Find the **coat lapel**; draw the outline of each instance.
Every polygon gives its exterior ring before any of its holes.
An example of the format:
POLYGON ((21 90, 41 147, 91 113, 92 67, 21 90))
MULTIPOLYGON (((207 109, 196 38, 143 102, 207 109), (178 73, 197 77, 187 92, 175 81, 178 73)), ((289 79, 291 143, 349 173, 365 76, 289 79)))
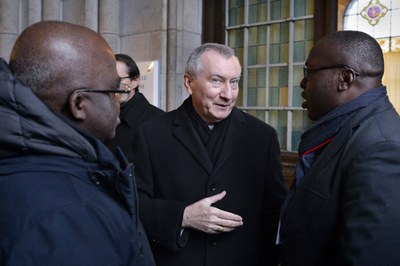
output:
POLYGON ((195 158, 202 167, 210 174, 213 168, 213 164, 200 138, 198 134, 194 128, 189 116, 184 108, 182 106, 178 108, 174 122, 175 129, 174 131, 174 135, 181 144, 186 148, 193 158, 195 158))
POLYGON ((239 110, 235 107, 230 114, 231 116, 228 126, 227 132, 223 141, 223 144, 219 155, 213 171, 215 173, 220 169, 229 157, 237 145, 244 134, 244 127, 242 126, 244 123, 244 118, 239 110))
MULTIPOLYGON (((283 215, 283 226, 287 225, 290 221, 292 215, 297 211, 301 211, 303 209, 299 205, 303 204, 302 198, 304 194, 315 180, 324 177, 324 170, 326 167, 326 165, 334 160, 336 154, 342 150, 342 146, 346 143, 351 134, 351 129, 349 126, 345 126, 333 140, 325 149, 319 156, 320 160, 316 160, 310 169, 305 175, 298 186, 283 215)), ((324 180, 321 182, 330 182, 330 180, 324 180)))

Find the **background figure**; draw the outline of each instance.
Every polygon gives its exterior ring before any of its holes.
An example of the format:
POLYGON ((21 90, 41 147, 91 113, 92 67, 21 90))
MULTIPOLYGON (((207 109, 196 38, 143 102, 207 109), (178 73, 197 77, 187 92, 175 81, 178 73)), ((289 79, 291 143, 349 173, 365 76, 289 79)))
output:
POLYGON ((143 94, 139 92, 140 78, 140 72, 134 60, 129 56, 125 54, 115 54, 117 71, 122 83, 126 84, 131 90, 129 95, 127 101, 121 104, 120 118, 121 122, 117 127, 115 137, 110 140, 106 140, 105 143, 114 153, 116 151, 116 147, 119 146, 124 152, 130 161, 132 161, 132 145, 134 132, 141 123, 164 113, 164 111, 150 104, 143 94))
POLYGON ((235 107, 241 73, 241 66, 232 49, 224 45, 216 44, 204 44, 193 51, 189 58, 184 77, 184 84, 190 95, 179 108, 145 123, 138 128, 134 143, 134 159, 139 193, 140 211, 155 257, 157 265, 219 266, 224 265, 276 265, 279 254, 275 244, 280 208, 285 195, 285 191, 280 162, 280 149, 276 133, 273 128, 261 121, 241 111, 235 107))
POLYGON ((97 33, 84 27, 62 22, 48 22, 36 23, 23 31, 14 45, 8 66, 4 60, 0 61, 0 189, 0 265, 94 265, 155 265, 142 225, 138 218, 136 198, 132 175, 132 167, 121 152, 117 158, 100 142, 114 137, 116 127, 119 122, 120 103, 129 91, 122 90, 113 52, 104 39, 97 33))
POLYGON ((281 239, 283 247, 283 265, 295 266, 346 265, 400 265, 400 255, 398 249, 400 214, 400 119, 386 95, 386 87, 382 85, 384 66, 381 48, 374 38, 364 33, 355 31, 340 31, 328 35, 316 42, 307 59, 302 82, 304 104, 310 119, 317 121, 311 128, 302 135, 299 151, 299 159, 296 169, 296 181, 285 202, 281 225, 281 239))

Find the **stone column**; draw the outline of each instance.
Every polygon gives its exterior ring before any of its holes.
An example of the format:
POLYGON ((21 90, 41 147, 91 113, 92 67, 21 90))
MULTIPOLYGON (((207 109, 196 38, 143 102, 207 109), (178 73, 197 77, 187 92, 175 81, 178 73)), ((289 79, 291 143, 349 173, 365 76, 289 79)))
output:
POLYGON ((42 20, 62 20, 62 4, 61 0, 43 0, 42 3, 42 8, 43 12, 42 16, 42 20))
POLYGON ((103 36, 114 51, 118 51, 120 46, 119 35, 119 1, 111 0, 99 0, 99 33, 103 36))
POLYGON ((28 9, 27 13, 28 13, 26 25, 22 25, 25 27, 26 27, 35 23, 41 21, 42 15, 42 1, 40 0, 29 0, 28 3, 29 6, 26 8, 28 9))
POLYGON ((4 60, 8 62, 12 47, 19 34, 19 16, 16 14, 19 14, 19 5, 18 1, 12 0, 1 0, 0 3, 0 57, 4 59, 4 60))
POLYGON ((85 3, 85 26, 95 31, 98 31, 98 23, 99 25, 98 19, 99 9, 98 4, 98 0, 86 0, 85 3))
POLYGON ((183 75, 187 59, 192 50, 201 44, 202 18, 202 1, 198 0, 170 0, 168 7, 168 40, 167 44, 168 50, 167 66, 168 70, 167 77, 167 109, 170 110, 174 109, 179 106, 188 95, 183 84, 183 75))

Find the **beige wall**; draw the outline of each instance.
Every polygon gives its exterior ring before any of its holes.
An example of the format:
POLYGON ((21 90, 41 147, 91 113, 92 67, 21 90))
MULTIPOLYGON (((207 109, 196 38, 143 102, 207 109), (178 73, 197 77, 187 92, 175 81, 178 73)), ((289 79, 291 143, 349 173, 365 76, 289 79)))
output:
POLYGON ((160 64, 160 105, 163 110, 174 110, 188 96, 183 86, 183 74, 185 63, 190 52, 201 43, 202 0, 69 0, 0 0, 0 56, 8 61, 12 46, 23 29, 36 22, 43 20, 60 20, 86 26, 100 33, 107 41, 116 53, 127 53, 137 61, 147 61, 158 60, 160 64))

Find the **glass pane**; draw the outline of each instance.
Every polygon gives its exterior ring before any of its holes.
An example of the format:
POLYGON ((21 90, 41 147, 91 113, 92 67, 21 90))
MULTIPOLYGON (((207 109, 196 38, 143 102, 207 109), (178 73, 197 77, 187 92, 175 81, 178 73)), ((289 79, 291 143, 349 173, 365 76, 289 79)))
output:
MULTIPOLYGON (((400 8, 398 9, 394 10, 393 9, 391 18, 392 18, 391 24, 391 28, 392 32, 391 33, 392 36, 400 36, 400 8)), ((400 1, 396 1, 399 2, 400 2, 400 1)))
POLYGON ((305 21, 303 20, 299 20, 301 21, 296 21, 294 24, 294 41, 301 41, 305 39, 305 21))
POLYGON ((292 119, 293 123, 292 126, 292 149, 297 150, 301 139, 301 135, 308 129, 312 126, 312 121, 308 119, 306 111, 293 111, 293 115, 292 119))
POLYGON ((239 89, 238 96, 236 102, 236 106, 243 106, 243 85, 242 78, 239 83, 239 89))
POLYGON ((248 64, 250 65, 261 64, 266 64, 266 48, 267 50, 266 43, 266 26, 259 26, 257 27, 250 27, 249 30, 249 34, 248 43, 249 47, 248 54, 248 64), (260 45, 258 44, 264 44, 264 45, 257 46, 255 45, 260 45))
POLYGON ((254 47, 249 47, 248 50, 248 65, 253 65, 257 64, 257 47, 256 47, 252 46, 254 47))
POLYGON ((294 42, 294 56, 293 61, 296 62, 301 62, 305 61, 305 42, 301 42, 303 41, 299 42, 294 42))
POLYGON ((266 63, 266 56, 267 46, 258 46, 257 59, 257 64, 261 65, 265 65, 266 63))
POLYGON ((314 13, 314 0, 307 0, 306 3, 306 15, 313 15, 314 13))
POLYGON ((255 69, 249 69, 248 72, 248 100, 247 105, 250 106, 266 106, 266 88, 265 77, 266 75, 265 68, 257 68, 255 69))
POLYGON ((281 0, 281 18, 286 18, 290 17, 290 0, 281 0))
POLYGON ((277 20, 281 18, 281 1, 279 0, 271 0, 271 13, 270 15, 272 20, 277 20))
POLYGON ((282 106, 288 106, 288 88, 286 87, 270 87, 269 90, 269 106, 277 106, 275 107, 282 106))
POLYGON ((314 37, 314 20, 310 19, 306 20, 305 21, 305 40, 309 40, 313 41, 314 37))
POLYGON ((238 35, 237 30, 229 30, 228 33, 228 46, 233 47, 231 48, 235 48, 237 46, 236 42, 237 44, 237 37, 238 39, 237 33, 238 35))
POLYGON ((233 9, 229 9, 229 23, 228 21, 229 26, 233 26, 238 24, 237 19, 237 9, 235 8, 231 8, 233 9))
POLYGON ((286 150, 287 148, 286 133, 287 135, 287 112, 283 111, 280 111, 273 110, 269 111, 269 117, 268 122, 271 126, 275 128, 276 131, 278 136, 278 140, 280 144, 282 149, 286 150))
POLYGON ((249 35, 248 44, 249 46, 253 45, 257 45, 258 43, 258 28, 256 27, 250 27, 249 30, 249 35))
POLYGON ((296 21, 294 24, 294 56, 293 61, 296 62, 301 62, 305 61, 311 47, 312 47, 313 41, 312 43, 313 35, 313 25, 312 20, 304 20, 302 21, 296 21), (311 42, 306 42, 306 40, 311 40, 311 42))
POLYGON ((288 57, 289 49, 288 43, 289 39, 289 24, 287 23, 284 23, 280 24, 275 24, 271 26, 271 42, 269 55, 270 61, 271 64, 280 63, 287 63, 289 59, 288 57))
POLYGON ((303 78, 303 71, 302 66, 295 66, 293 69, 293 85, 294 83, 293 91, 292 106, 297 107, 301 107, 303 100, 303 99, 301 96, 301 94, 303 90, 300 86, 300 83, 303 78))
POLYGON ((258 21, 256 22, 262 22, 267 21, 268 15, 268 7, 267 3, 261 3, 260 5, 259 3, 258 10, 258 21))
POLYGON ((258 5, 249 5, 249 23, 254 23, 258 21, 258 5))
POLYGON ((306 13, 306 5, 305 0, 298 0, 294 1, 294 16, 297 17, 304 16, 306 13))
POLYGON ((258 31, 258 44, 266 44, 267 42, 267 26, 259 26, 257 27, 258 31))

